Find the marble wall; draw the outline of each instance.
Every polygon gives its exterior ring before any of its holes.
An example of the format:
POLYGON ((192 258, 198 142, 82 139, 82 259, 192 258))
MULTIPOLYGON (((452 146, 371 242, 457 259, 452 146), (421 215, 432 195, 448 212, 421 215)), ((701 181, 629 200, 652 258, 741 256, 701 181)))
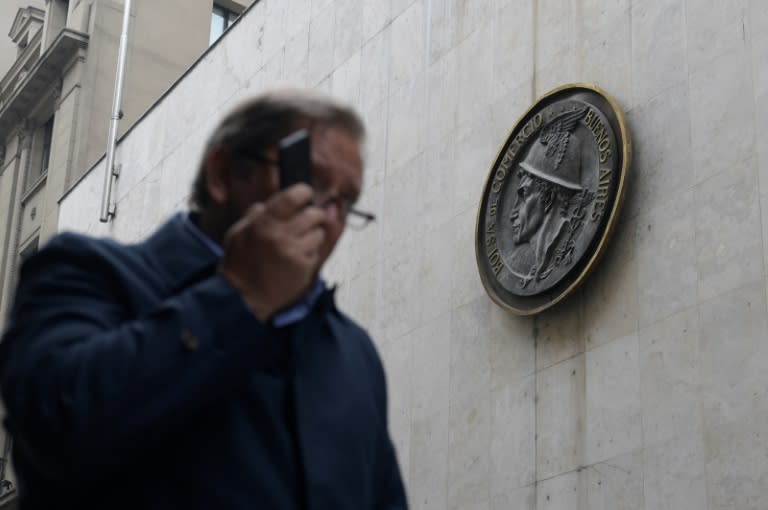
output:
POLYGON ((60 228, 136 241, 185 203, 204 140, 220 116, 240 100, 271 86, 315 86, 358 107, 369 126, 365 191, 360 207, 376 212, 380 220, 366 231, 346 233, 327 270, 345 308, 370 329, 385 362, 389 381, 390 425, 414 509, 619 510, 765 510, 768 498, 768 134, 768 1, 750 0, 260 0, 132 130, 119 146, 118 217, 106 226, 98 222, 103 161, 61 203, 60 228), (601 264, 580 290, 562 304, 534 318, 517 318, 496 307, 484 293, 474 262, 474 224, 483 184, 497 151, 518 118, 539 95, 568 82, 594 82, 611 92, 625 109, 635 149, 626 203, 616 233, 601 264))

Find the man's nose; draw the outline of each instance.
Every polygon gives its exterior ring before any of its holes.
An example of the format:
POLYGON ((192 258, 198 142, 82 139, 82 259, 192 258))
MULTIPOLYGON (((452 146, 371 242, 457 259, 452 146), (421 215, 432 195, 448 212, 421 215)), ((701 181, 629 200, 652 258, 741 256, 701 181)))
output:
POLYGON ((328 222, 336 221, 342 219, 343 214, 340 200, 335 195, 324 190, 316 191, 314 204, 323 209, 326 215, 325 220, 328 222))
POLYGON ((340 205, 338 201, 331 198, 326 201, 319 206, 324 209, 326 216, 326 221, 331 222, 340 221, 342 218, 342 214, 340 205))

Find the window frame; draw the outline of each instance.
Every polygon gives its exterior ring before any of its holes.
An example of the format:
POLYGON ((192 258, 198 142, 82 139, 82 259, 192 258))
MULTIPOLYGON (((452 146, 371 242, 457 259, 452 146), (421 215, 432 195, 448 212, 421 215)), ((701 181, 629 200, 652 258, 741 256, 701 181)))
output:
POLYGON ((209 35, 209 46, 214 44, 229 28, 241 14, 236 11, 222 5, 214 1, 211 12, 211 31, 209 35), (220 31, 214 39, 214 21, 217 14, 221 19, 221 26, 215 29, 220 31))

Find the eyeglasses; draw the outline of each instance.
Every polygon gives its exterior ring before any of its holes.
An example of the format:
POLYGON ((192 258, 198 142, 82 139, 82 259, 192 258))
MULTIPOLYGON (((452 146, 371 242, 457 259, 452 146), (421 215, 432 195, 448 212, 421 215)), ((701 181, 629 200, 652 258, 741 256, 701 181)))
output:
POLYGON ((376 219, 375 215, 371 213, 357 209, 353 205, 353 201, 348 198, 336 196, 331 196, 315 204, 319 207, 326 208, 332 204, 336 204, 339 210, 340 217, 346 224, 350 228, 358 231, 363 229, 376 219))
MULTIPOLYGON (((354 201, 350 198, 338 196, 329 196, 315 205, 322 208, 327 208, 330 204, 335 204, 339 209, 340 216, 347 226, 356 231, 362 230, 376 220, 376 216, 372 213, 358 209, 354 207, 354 201)), ((244 156, 251 160, 279 167, 279 161, 267 157, 262 154, 249 154, 244 156)), ((322 195, 322 189, 318 192, 322 195)), ((313 185, 313 188, 318 188, 313 185)))

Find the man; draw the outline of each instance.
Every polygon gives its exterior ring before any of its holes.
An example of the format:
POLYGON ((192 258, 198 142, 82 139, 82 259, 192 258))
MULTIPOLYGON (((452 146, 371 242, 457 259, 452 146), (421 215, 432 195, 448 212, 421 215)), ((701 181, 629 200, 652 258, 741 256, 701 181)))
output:
POLYGON ((337 309, 332 293, 317 275, 343 232, 347 215, 361 192, 363 125, 355 113, 324 98, 301 92, 274 92, 248 102, 225 118, 208 142, 192 194, 193 214, 176 216, 141 244, 129 246, 70 234, 59 235, 24 265, 14 308, 0 357, 3 396, 8 410, 7 427, 14 436, 21 510, 58 508, 97 509, 213 508, 218 509, 406 509, 404 492, 387 425, 384 371, 368 335, 337 309), (303 127, 311 131, 314 188, 301 183, 279 192, 276 146, 281 139, 303 127))
POLYGON ((580 228, 585 208, 593 200, 593 195, 583 189, 581 182, 581 150, 577 140, 573 140, 572 132, 587 109, 583 108, 561 114, 545 125, 540 134, 532 143, 520 165, 516 198, 509 218, 512 225, 513 243, 518 246, 527 245, 528 273, 521 276, 521 284, 524 289, 532 282, 536 283, 546 279, 557 265, 570 264, 574 241, 580 228))

